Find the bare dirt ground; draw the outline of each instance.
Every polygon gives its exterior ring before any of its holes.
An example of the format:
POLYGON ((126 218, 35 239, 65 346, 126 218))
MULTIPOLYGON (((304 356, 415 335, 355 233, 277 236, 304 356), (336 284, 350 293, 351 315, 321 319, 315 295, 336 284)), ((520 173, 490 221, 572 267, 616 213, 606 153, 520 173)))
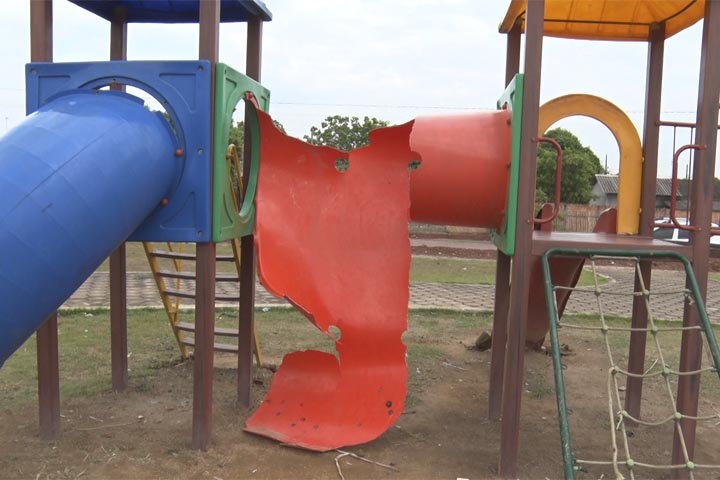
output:
MULTIPOLYGON (((234 357, 218 355, 215 381, 214 446, 206 453, 190 449, 192 363, 161 367, 153 378, 131 381, 130 391, 124 394, 105 394, 70 399, 63 403, 62 436, 58 441, 41 441, 37 436, 37 412, 33 404, 12 411, 0 409, 0 478, 63 479, 94 478, 291 479, 340 479, 335 463, 338 452, 314 453, 281 446, 275 442, 242 432, 249 411, 235 406, 234 357)), ((367 459, 393 466, 392 470, 347 456, 338 460, 345 479, 496 478, 501 423, 486 419, 490 351, 480 352, 466 347, 474 342, 479 325, 457 326, 458 321, 445 314, 440 315, 411 325, 408 355, 410 378, 406 410, 396 425, 374 442, 345 449, 367 459)), ((583 458, 610 458, 606 388, 606 353, 582 334, 569 340, 570 353, 565 359, 575 448, 583 458)), ((526 358, 526 373, 521 426, 520 478, 558 478, 563 476, 550 356, 540 352, 529 352, 526 358)), ((666 428, 646 430, 633 428, 632 447, 647 452, 639 459, 667 462, 671 446, 671 432, 666 428)), ((698 460, 720 463, 720 428, 709 426, 699 432, 707 441, 698 445, 698 460)), ((258 370, 252 404, 259 404, 273 378, 271 369, 258 370)), ((648 418, 659 418, 668 408, 661 400, 644 404, 642 413, 648 418)), ((579 478, 612 478, 612 470, 595 466, 579 478)), ((646 397, 661 399, 659 385, 646 385, 646 397)), ((667 472, 638 472, 641 478, 671 478, 667 472)), ((717 391, 701 406, 706 410, 720 403, 717 391)), ((720 478, 720 472, 700 474, 697 478, 720 478)), ((278 362, 280 357, 269 357, 267 361, 278 362)))

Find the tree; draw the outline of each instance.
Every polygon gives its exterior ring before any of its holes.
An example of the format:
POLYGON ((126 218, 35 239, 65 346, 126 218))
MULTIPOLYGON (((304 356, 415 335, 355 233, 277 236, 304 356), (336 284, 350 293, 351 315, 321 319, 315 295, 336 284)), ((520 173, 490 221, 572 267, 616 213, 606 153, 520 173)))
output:
MULTIPOLYGON (((235 168, 231 167, 230 172, 233 188, 234 188, 238 199, 242 199, 242 169, 244 157, 244 132, 245 130, 244 121, 235 122, 231 120, 231 127, 229 133, 229 145, 235 145, 237 152, 240 165, 240 171, 235 171, 235 168)), ((273 123, 281 132, 286 133, 285 129, 281 123, 273 119, 273 123)))
POLYGON ((242 121, 235 122, 231 121, 231 126, 229 134, 229 144, 234 144, 240 151, 243 149, 244 141, 244 122, 242 121))
MULTIPOLYGON (((240 121, 236 122, 231 122, 231 126, 229 134, 229 144, 234 144, 238 150, 239 153, 242 157, 242 153, 244 144, 244 121, 240 121)), ((273 123, 281 132, 286 133, 283 125, 279 122, 273 118, 273 123)))
POLYGON ((309 143, 315 145, 324 145, 333 147, 341 150, 348 151, 367 145, 369 142, 368 135, 371 130, 382 127, 388 126, 389 122, 372 117, 364 117, 362 121, 357 117, 351 117, 336 115, 327 117, 321 123, 320 128, 313 126, 310 130, 310 134, 304 136, 304 140, 309 143))
MULTIPOLYGON (((563 157, 561 191, 561 202, 584 204, 593 199, 592 188, 596 182, 595 174, 604 173, 604 169, 597 155, 588 147, 584 146, 576 136, 567 130, 561 128, 557 128, 547 132, 545 136, 556 140, 563 149, 563 157)), ((552 201, 555 190, 556 151, 550 144, 541 143, 538 148, 538 155, 536 193, 536 201, 552 201)))

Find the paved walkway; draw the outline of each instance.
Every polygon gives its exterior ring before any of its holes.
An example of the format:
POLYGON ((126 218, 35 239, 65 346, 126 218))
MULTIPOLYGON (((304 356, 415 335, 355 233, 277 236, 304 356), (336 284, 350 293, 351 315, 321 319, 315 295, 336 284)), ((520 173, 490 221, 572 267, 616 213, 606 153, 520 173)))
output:
MULTIPOLYGON (((432 283, 412 283, 410 287, 410 309, 444 309, 474 311, 492 311, 494 299, 494 286, 432 283)), ((682 292, 684 284, 684 275, 679 271, 653 270, 653 292, 677 292, 672 295, 656 295, 651 297, 651 304, 658 318, 682 319, 682 292)), ((633 272, 628 268, 609 266, 598 267, 599 273, 608 277, 608 283, 602 287, 609 294, 603 296, 603 309, 608 314, 630 317, 632 300, 626 293, 633 291, 633 272)), ((66 308, 108 307, 109 303, 109 277, 107 273, 97 272, 64 304, 66 308)), ((130 307, 163 307, 150 272, 128 273, 128 303, 130 307)), ((597 301, 593 293, 578 292, 573 294, 567 308, 567 313, 598 313, 597 301)), ((720 282, 711 279, 708 288, 708 312, 712 321, 720 321, 720 282)), ((273 297, 258 283, 255 303, 258 307, 289 306, 286 301, 273 297)), ((237 296, 237 285, 221 281, 217 285, 220 293, 237 296)), ((544 295, 541 286, 535 286, 532 295, 544 295)), ((181 289, 192 291, 192 282, 185 282, 181 289)), ((187 300, 187 305, 192 306, 192 301, 187 300)))

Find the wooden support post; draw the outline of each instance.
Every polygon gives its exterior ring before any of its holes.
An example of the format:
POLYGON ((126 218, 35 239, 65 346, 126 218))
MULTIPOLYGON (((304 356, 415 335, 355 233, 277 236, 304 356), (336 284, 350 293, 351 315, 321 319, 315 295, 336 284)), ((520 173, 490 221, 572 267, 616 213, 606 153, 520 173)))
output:
MULTIPOLYGON (((240 284, 239 319, 237 396, 239 404, 249 408, 251 402, 251 397, 253 362, 255 294, 255 263, 254 238, 252 234, 241 238, 241 261, 240 284)), ((246 67, 246 75, 259 82, 261 78, 262 34, 262 21, 258 16, 248 20, 246 67)), ((250 178, 251 138, 249 127, 248 115, 246 113, 245 122, 243 177, 250 178)), ((244 182, 244 188, 247 188, 249 182, 244 182)))
MULTIPOLYGON (((214 351, 216 266, 216 244, 211 241, 196 244, 196 285, 193 407, 192 448, 206 450, 210 447, 212 436, 212 414, 214 351)), ((218 60, 219 44, 220 0, 207 0, 200 2, 199 21, 199 58, 213 62, 211 68, 213 77, 209 94, 211 101, 214 97, 214 77, 215 67, 218 60)), ((211 147, 207 157, 208 167, 213 172, 212 160, 213 154, 211 147)), ((214 131, 213 118, 214 107, 210 115, 211 129, 211 139, 214 131)))
POLYGON ((506 58, 505 86, 507 86, 514 77, 519 72, 521 52, 521 37, 522 33, 521 26, 518 22, 507 34, 506 58))
MULTIPOLYGON (((659 143, 663 61, 664 57, 665 25, 661 24, 652 26, 648 50, 648 62, 646 80, 646 94, 643 142, 643 170, 641 192, 641 208, 639 234, 645 236, 652 236, 653 230, 656 196, 656 185, 659 143)), ((630 344, 628 356, 628 372, 643 374, 645 367, 646 331, 633 331, 630 336, 630 344)), ((626 383, 625 410, 634 417, 639 418, 642 395, 643 381, 642 377, 628 377, 626 383)), ((647 327, 648 315, 644 297, 633 297, 632 327, 640 329, 647 327)), ((643 259, 640 263, 640 271, 645 288, 650 289, 652 261, 643 259)), ((636 277, 634 291, 641 291, 640 279, 636 277)))
MULTIPOLYGON (((60 433, 60 406, 57 313, 53 313, 36 332, 38 381, 39 419, 39 432, 41 439, 55 439, 60 433)), ((31 0, 30 5, 31 40, 31 61, 36 62, 42 61, 51 62, 53 58, 53 35, 52 0, 31 0)))
POLYGON ((60 420, 59 368, 58 342, 57 313, 53 313, 36 332, 37 347, 38 388, 39 410, 39 434, 42 439, 50 440, 58 437, 61 433, 60 420))
POLYGON ((36 62, 52 62, 53 58, 53 37, 52 0, 31 0, 30 5, 31 39, 31 61, 36 62))
POLYGON ((545 1, 537 0, 527 3, 525 55, 524 69, 525 77, 521 142, 516 249, 511 268, 511 282, 504 375, 500 448, 499 475, 508 478, 517 476, 521 403, 523 388, 526 327, 529 298, 529 287, 532 252, 533 216, 537 155, 537 138, 545 1))
POLYGON ((122 6, 115 6, 113 13, 113 19, 111 22, 110 49, 110 60, 127 60, 127 17, 126 8, 122 6))
POLYGON ((127 329, 126 272, 126 255, 125 244, 123 244, 110 255, 110 304, 111 310, 110 314, 111 332, 111 357, 112 385, 113 391, 120 392, 125 391, 128 385, 128 358, 127 329))
MULTIPOLYGON (((495 297, 492 338, 491 365, 489 384, 488 419, 499 420, 502 412, 502 398, 504 366, 507 336, 507 321, 509 305, 510 285, 510 275, 511 257, 498 250, 496 264, 496 278, 495 297)), ((521 48, 521 29, 518 23, 507 35, 505 87, 509 84, 519 71, 521 48)))
POLYGON ((511 257, 498 250, 497 255, 495 297, 493 327, 492 333, 491 364, 489 384, 488 413, 488 418, 492 420, 500 420, 502 412, 504 365, 506 350, 510 286, 510 279, 511 257))
POLYGON ((213 241, 196 244, 196 293, 194 366, 193 413, 192 445, 193 449, 207 450, 210 446, 212 434, 212 414, 214 355, 215 300, 216 245, 213 241))
MULTIPOLYGON (((699 80, 696 144, 704 145, 705 149, 696 152, 693 165, 690 222, 694 225, 702 227, 699 231, 691 232, 690 237, 693 253, 693 268, 703 299, 707 298, 708 265, 711 216, 712 212, 715 164, 717 143, 718 105, 720 98, 720 61, 717 57, 717 51, 720 46, 720 2, 708 1, 705 5, 705 10, 699 80)), ((700 375, 683 375, 678 379, 677 410, 687 416, 697 416, 700 385, 700 375)), ((698 370, 702 362, 702 337, 697 330, 683 331, 679 370, 684 372, 698 370)), ((681 424, 690 461, 694 458, 696 425, 696 420, 682 419, 681 424)), ((696 308, 685 302, 684 326, 696 326, 700 323, 696 308)), ((685 463, 685 456, 676 431, 673 445, 672 464, 685 463)), ((687 470, 677 470, 677 475, 688 476, 687 470)))
MULTIPOLYGON (((126 253, 125 244, 124 243, 110 255, 110 296, 111 352, 112 388, 114 392, 122 392, 126 390, 128 385, 128 368, 127 319, 126 253)), ((110 47, 110 60, 127 60, 127 27, 125 9, 117 6, 111 24, 110 47)), ((112 85, 110 89, 123 90, 121 85, 112 85)))

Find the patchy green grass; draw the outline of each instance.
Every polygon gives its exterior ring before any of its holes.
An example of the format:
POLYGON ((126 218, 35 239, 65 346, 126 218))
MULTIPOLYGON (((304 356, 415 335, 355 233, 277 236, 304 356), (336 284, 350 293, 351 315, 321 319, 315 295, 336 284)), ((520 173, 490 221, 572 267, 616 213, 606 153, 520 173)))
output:
MULTIPOLYGON (((59 342, 61 377, 61 393, 64 398, 90 396, 111 391, 109 313, 105 310, 61 311, 59 319, 59 342)), ((434 372, 446 357, 448 344, 460 342, 470 343, 477 333, 491 328, 491 315, 487 313, 437 311, 410 311, 408 322, 409 327, 403 338, 408 347, 408 365, 411 371, 434 372)), ((128 335, 130 380, 137 388, 155 381, 162 371, 180 361, 179 352, 163 310, 132 310, 128 319, 128 335)), ((264 362, 277 365, 288 351, 310 349, 335 352, 334 342, 315 328, 297 311, 289 309, 272 309, 255 313, 264 362)), ((32 337, 9 359, 0 371, 0 406, 9 409, 36 401, 36 342, 32 337)), ((597 315, 567 315, 562 323, 597 328, 592 330, 563 327, 560 332, 562 343, 570 345, 580 355, 585 347, 604 350, 604 343, 597 315)), ((659 333, 665 360, 669 365, 676 366, 680 355, 680 331, 659 333)), ((607 337, 617 362, 622 365, 626 362, 629 340, 628 332, 613 332, 607 337)), ((555 389, 540 376, 529 374, 527 380, 534 395, 545 396, 555 389)), ((233 327, 237 325, 237 311, 232 309, 222 309, 217 312, 217 326, 233 327)), ((717 378, 702 382, 703 394, 720 395, 720 383, 717 378)), ((648 337, 646 352, 649 366, 658 357, 652 337, 648 337)), ((628 327, 629 319, 620 317, 606 317, 610 327, 628 327)), ((423 376, 410 376, 411 384, 415 390, 423 388, 423 376)), ((678 327, 678 322, 657 321, 659 327, 678 327)), ((715 326, 716 334, 720 331, 720 326, 715 326)))
MULTIPOLYGON (((109 312, 105 310, 86 310, 82 311, 59 311, 59 341, 61 396, 66 399, 83 396, 91 396, 111 391, 110 338, 109 312)), ((180 362, 180 353, 164 310, 130 310, 128 317, 129 378, 136 389, 152 381, 165 369, 180 362)), ((471 335, 490 324, 489 314, 439 311, 423 311, 409 313, 409 328, 403 339, 408 345, 408 362, 411 367, 425 369, 442 357, 441 344, 447 340, 447 335, 471 335)), ((256 321, 264 362, 277 365, 285 354, 291 351, 308 349, 335 352, 334 342, 308 322, 306 318, 295 310, 279 308, 256 312, 256 321)), ((36 350, 35 338, 31 337, 17 352, 10 357, 0 371, 0 408, 9 409, 35 402, 37 393, 36 350)), ((216 326, 231 327, 237 326, 237 311, 232 309, 218 309, 216 326)), ((192 318, 192 312, 186 312, 185 322, 192 318)), ((230 343, 226 337, 219 341, 230 343)))
MULTIPOLYGON (((86 310, 88 311, 60 312, 58 322, 61 388, 61 397, 68 398, 92 395, 111 390, 109 311, 105 310, 86 310)), ((163 311, 151 310, 133 310, 128 319, 128 349, 130 376, 133 382, 140 384, 148 377, 155 375, 158 369, 170 365, 179 359, 179 351, 163 311)), ((8 408, 34 400, 36 395, 36 342, 33 336, 12 356, 0 370, 0 405, 8 408)))
MULTIPOLYGON (((495 285, 496 260, 435 257, 422 257, 413 257, 412 261, 410 277, 411 282, 445 283, 495 285)), ((594 285, 593 273, 585 268, 577 285, 582 286, 594 285)), ((598 280, 599 284, 607 284, 607 278, 600 276, 598 280)))
MULTIPOLYGON (((150 272, 150 267, 142 243, 138 242, 128 242, 126 245, 126 261, 127 271, 132 272, 150 272)), ((173 249, 185 253, 195 253, 195 244, 189 243, 174 244, 173 249)), ((217 252, 221 255, 232 255, 232 248, 230 242, 226 242, 217 244, 217 252)), ((218 271, 223 272, 235 272, 235 265, 231 262, 218 262, 218 271)), ((162 259, 158 259, 162 269, 173 269, 172 260, 162 259)), ((193 261, 183 261, 182 264, 182 270, 194 271, 195 266, 193 261)), ((168 247, 167 243, 157 241, 154 245, 156 250, 168 251, 168 247)), ((105 260, 97 270, 98 271, 105 272, 109 270, 109 260, 105 260)))
MULTIPOLYGON (((410 277, 411 282, 495 285, 495 260, 436 257, 429 257, 421 256, 412 258, 410 277)), ((149 272, 150 268, 143 247, 142 243, 132 242, 126 244, 127 271, 136 272, 149 272)), ((578 286, 589 286, 594 284, 592 273, 586 269, 582 273, 578 286)), ((229 273, 235 272, 235 265, 231 262, 218 262, 218 271, 229 273)), ((232 249, 230 243, 226 242, 217 245, 218 254, 225 255, 232 255, 232 249)), ((161 269, 173 270, 172 260, 158 259, 161 269)), ((195 266, 193 261, 184 261, 180 267, 184 270, 194 271, 195 266)), ((182 244, 182 253, 194 253, 195 244, 182 244)), ((110 268, 107 259, 97 270, 105 273, 110 268)), ((155 248, 159 250, 169 250, 166 243, 156 243, 155 248)), ((599 276, 598 280, 601 285, 607 283, 607 279, 599 276)))
POLYGON ((410 281, 415 282, 472 284, 494 284, 495 274, 495 260, 462 259, 438 257, 414 257, 411 264, 410 281))
MULTIPOLYGON (((674 370, 679 370, 682 331, 675 330, 662 331, 664 329, 681 327, 681 323, 676 321, 656 320, 655 324, 661 330, 657 335, 657 345, 652 335, 647 335, 646 342, 646 370, 653 366, 657 370, 662 363, 661 359, 674 370)), ((591 327, 593 330, 564 327, 559 330, 561 344, 571 344, 588 346, 605 352, 607 348, 601 330, 601 322, 598 316, 592 315, 566 315, 560 323, 573 325, 586 328, 591 327)), ((609 328, 607 340, 616 363, 623 369, 627 369, 627 360, 630 344, 630 336, 628 332, 614 329, 630 327, 631 322, 629 318, 606 316, 606 322, 609 328)), ((720 380, 717 374, 712 372, 702 373, 701 390, 701 395, 720 396, 720 380)), ((703 344, 704 355, 703 365, 708 366, 707 343, 703 344)), ((720 325, 713 325, 716 339, 720 333, 720 325)), ((677 377, 671 377, 671 384, 675 387, 677 383, 677 377)), ((609 360, 605 365, 610 368, 609 360)))

